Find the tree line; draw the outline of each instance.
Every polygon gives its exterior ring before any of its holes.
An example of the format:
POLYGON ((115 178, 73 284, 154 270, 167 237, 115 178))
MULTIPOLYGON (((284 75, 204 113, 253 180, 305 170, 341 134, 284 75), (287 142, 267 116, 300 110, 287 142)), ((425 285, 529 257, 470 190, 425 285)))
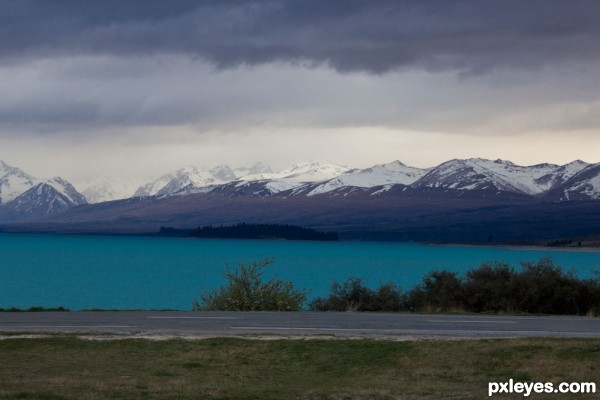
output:
POLYGON ((536 262, 527 261, 521 262, 521 269, 517 270, 508 264, 499 262, 485 263, 475 269, 468 271, 463 275, 445 270, 430 271, 421 282, 406 292, 394 283, 385 284, 374 290, 365 286, 360 278, 350 278, 343 283, 333 282, 329 296, 316 298, 309 303, 309 309, 316 311, 397 311, 452 312, 530 313, 572 315, 600 315, 600 278, 580 279, 570 272, 566 272, 549 258, 543 258, 536 262))
POLYGON ((203 238, 244 239, 277 239, 300 240, 335 241, 339 240, 337 232, 322 232, 314 229, 292 225, 276 224, 259 224, 239 223, 239 224, 228 226, 220 226, 216 227, 210 226, 199 227, 196 229, 189 231, 188 236, 203 238))

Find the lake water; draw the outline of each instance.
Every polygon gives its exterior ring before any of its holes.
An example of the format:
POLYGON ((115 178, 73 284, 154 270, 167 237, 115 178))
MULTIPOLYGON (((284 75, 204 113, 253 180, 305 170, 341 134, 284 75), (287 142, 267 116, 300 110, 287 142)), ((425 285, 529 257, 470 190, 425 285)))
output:
POLYGON ((492 247, 454 246, 439 246, 399 243, 363 242, 325 242, 234 240, 206 240, 150 237, 30 235, 0 234, 0 308, 41 306, 48 307, 63 306, 72 310, 100 308, 107 309, 168 309, 189 310, 193 301, 200 293, 217 287, 224 283, 223 273, 227 264, 233 268, 238 263, 272 257, 277 261, 267 269, 266 276, 293 281, 297 287, 310 290, 309 298, 327 294, 333 280, 343 281, 350 276, 360 277, 370 287, 392 281, 407 289, 419 282, 426 273, 434 269, 445 269, 460 272, 479 266, 483 262, 497 260, 517 266, 521 260, 535 260, 548 256, 567 269, 573 268, 579 277, 591 277, 593 270, 600 270, 600 251, 537 249, 515 249, 492 247))

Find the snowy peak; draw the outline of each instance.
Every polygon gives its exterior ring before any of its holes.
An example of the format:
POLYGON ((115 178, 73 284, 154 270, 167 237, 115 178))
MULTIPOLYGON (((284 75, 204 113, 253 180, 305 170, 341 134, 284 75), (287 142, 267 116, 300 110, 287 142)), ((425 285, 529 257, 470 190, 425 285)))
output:
MULTIPOLYGON (((488 169, 479 165, 484 160, 476 159, 461 160, 455 159, 441 164, 430 171, 414 185, 421 188, 436 188, 460 190, 477 190, 493 188, 493 190, 505 190, 512 191, 516 190, 498 179, 495 179, 488 169)), ((491 161, 496 165, 503 166, 504 164, 491 161)))
POLYGON ((397 184, 408 185, 412 184, 424 176, 430 170, 416 168, 407 166, 399 161, 395 161, 390 163, 378 165, 368 168, 351 170, 318 186, 308 193, 309 196, 325 193, 344 187, 349 187, 370 188, 378 186, 385 186, 385 191, 397 184))
POLYGON ((248 181, 269 180, 265 185, 267 192, 273 194, 295 189, 307 184, 327 181, 347 172, 349 168, 342 165, 322 163, 314 161, 296 164, 289 168, 276 173, 266 173, 244 177, 243 181, 248 181))
POLYGON ((0 205, 8 203, 38 183, 38 180, 25 172, 18 168, 12 167, 0 160, 0 205))
POLYGON ((225 182, 215 176, 209 171, 196 167, 190 166, 180 169, 173 174, 173 178, 156 193, 157 195, 161 195, 174 193, 186 187, 200 187, 212 185, 225 182))
POLYGON ((209 170, 193 166, 187 166, 173 173, 164 175, 155 181, 139 187, 133 196, 147 196, 172 194, 184 189, 188 190, 196 188, 200 188, 222 184, 230 182, 236 179, 234 172, 227 165, 222 165, 209 170))
POLYGON ((264 193, 274 194, 297 188, 306 184, 327 181, 349 171, 349 168, 342 165, 322 163, 314 161, 296 164, 289 168, 276 173, 270 172, 263 172, 240 177, 240 181, 236 186, 240 188, 255 186, 257 182, 263 182, 264 193))
POLYGON ((310 162, 295 164, 290 168, 282 171, 277 174, 279 179, 283 179, 290 182, 317 182, 332 179, 350 170, 348 167, 335 164, 328 164, 315 161, 310 161, 310 162))
POLYGON ((161 189, 176 177, 172 174, 166 174, 154 181, 141 186, 134 192, 134 197, 140 197, 151 196, 157 194, 161 189))
POLYGON ((87 204, 87 201, 85 197, 75 189, 75 187, 67 181, 59 177, 56 177, 44 182, 55 190, 72 206, 87 204))
POLYGON ((29 215, 52 215, 66 210, 77 205, 86 204, 86 199, 68 182, 62 178, 56 177, 46 181, 42 181, 27 174, 18 168, 12 167, 0 160, 0 204, 16 218, 29 215))
POLYGON ((564 183, 548 193, 548 196, 557 200, 564 201, 586 200, 595 199, 600 199, 600 163, 595 164, 587 164, 583 169, 572 175, 569 179, 564 181, 564 183))
POLYGON ((446 191, 484 191, 486 196, 503 193, 510 193, 529 196, 541 196, 568 181, 591 165, 579 160, 564 165, 544 164, 529 166, 521 166, 506 160, 490 160, 479 158, 449 160, 433 168, 417 168, 408 166, 399 161, 378 165, 363 169, 350 169, 344 166, 313 161, 298 164, 278 172, 269 172, 271 169, 259 163, 251 168, 239 168, 234 170, 224 165, 215 167, 209 170, 195 167, 186 167, 139 188, 135 196, 166 195, 176 193, 183 195, 210 191, 218 186, 232 183, 239 193, 250 193, 268 195, 286 192, 286 196, 310 196, 334 192, 339 193, 350 190, 377 188, 373 194, 389 191, 397 185, 409 186, 414 189, 440 189, 446 191), (240 175, 246 172, 255 172, 247 175, 240 175))
POLYGON ((511 192, 529 195, 539 195, 561 184, 586 167, 586 163, 577 161, 561 166, 550 164, 540 164, 532 166, 520 166, 508 161, 500 160, 493 161, 477 158, 462 160, 452 160, 444 163, 434 168, 420 180, 416 183, 416 187, 422 187, 464 190, 495 190, 499 192, 511 192))
POLYGON ((12 219, 16 220, 23 219, 44 217, 58 214, 78 205, 86 204, 86 200, 84 196, 77 192, 73 186, 65 180, 57 177, 37 184, 16 198, 5 206, 12 215, 12 219))
MULTIPOLYGON (((298 164, 278 172, 272 172, 271 168, 261 163, 257 163, 251 167, 233 169, 226 165, 219 165, 209 169, 192 166, 185 167, 142 186, 131 178, 113 179, 102 179, 88 182, 83 192, 89 202, 95 202, 142 196, 183 196, 195 193, 227 193, 238 196, 269 196, 278 194, 287 197, 324 195, 335 196, 362 193, 373 195, 385 192, 391 195, 413 194, 423 192, 454 196, 469 193, 469 198, 495 196, 504 194, 535 197, 558 201, 586 199, 600 199, 600 164, 591 164, 577 160, 561 166, 547 163, 529 166, 521 166, 506 160, 491 160, 479 158, 449 160, 433 168, 416 168, 397 161, 361 169, 350 169, 344 166, 313 161, 298 164)), ((63 203, 70 207, 85 203, 87 199, 69 183, 60 178, 43 181, 33 177, 18 169, 0 161, 0 206, 6 206, 23 194, 29 192, 27 196, 20 199, 19 210, 24 209, 25 202, 36 208, 35 204, 45 204, 51 213, 63 208, 59 205, 63 203), (39 197, 56 198, 53 204, 39 197)))

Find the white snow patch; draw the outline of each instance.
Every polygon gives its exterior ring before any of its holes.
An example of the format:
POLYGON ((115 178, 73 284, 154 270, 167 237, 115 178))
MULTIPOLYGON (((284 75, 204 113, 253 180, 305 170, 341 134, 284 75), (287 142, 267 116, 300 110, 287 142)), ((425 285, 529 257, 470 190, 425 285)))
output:
POLYGON ((398 161, 387 164, 377 165, 370 168, 351 170, 320 185, 311 191, 308 195, 310 196, 329 192, 341 187, 353 187, 368 188, 385 185, 389 185, 387 190, 396 184, 410 185, 425 175, 430 170, 416 168, 407 166, 398 161))

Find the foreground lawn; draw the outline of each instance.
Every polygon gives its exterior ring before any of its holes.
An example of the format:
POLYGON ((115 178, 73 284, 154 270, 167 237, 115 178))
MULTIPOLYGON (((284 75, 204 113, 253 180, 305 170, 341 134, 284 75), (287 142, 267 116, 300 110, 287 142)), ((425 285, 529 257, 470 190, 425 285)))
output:
MULTIPOLYGON (((162 341, 132 340, 92 341, 66 337, 39 339, 10 339, 0 341, 0 399, 311 399, 487 399, 488 381, 507 381, 574 382, 593 381, 600 385, 600 340, 572 339, 518 339, 396 342, 369 340, 278 340, 210 339, 193 341, 177 340, 162 341)), ((561 395, 532 394, 529 398, 549 398, 594 399, 599 394, 561 395)), ((524 398, 522 394, 509 396, 504 394, 492 398, 524 398)))

